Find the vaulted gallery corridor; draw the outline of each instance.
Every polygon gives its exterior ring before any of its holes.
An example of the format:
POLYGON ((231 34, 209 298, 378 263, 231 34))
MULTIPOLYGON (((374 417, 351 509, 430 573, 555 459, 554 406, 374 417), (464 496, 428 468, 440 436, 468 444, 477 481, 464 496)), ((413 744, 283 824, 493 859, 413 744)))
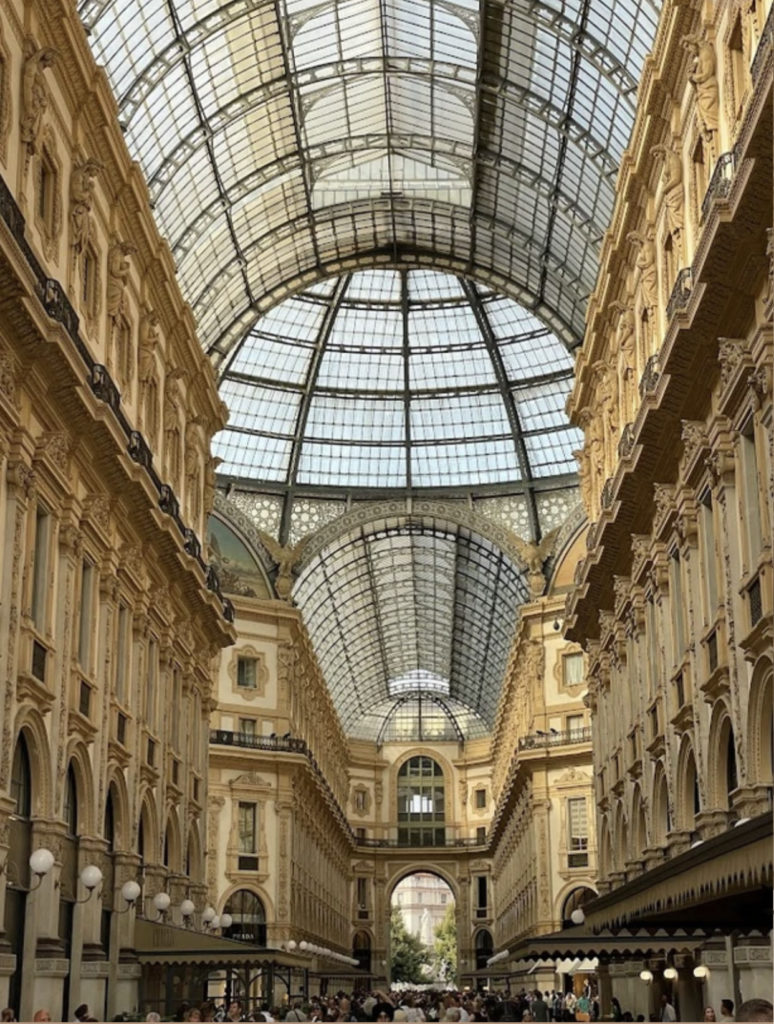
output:
POLYGON ((772 375, 774 296, 774 16, 767 0, 0 0, 0 1004, 13 1020, 269 1020, 773 1019, 771 942, 774 638, 772 375))

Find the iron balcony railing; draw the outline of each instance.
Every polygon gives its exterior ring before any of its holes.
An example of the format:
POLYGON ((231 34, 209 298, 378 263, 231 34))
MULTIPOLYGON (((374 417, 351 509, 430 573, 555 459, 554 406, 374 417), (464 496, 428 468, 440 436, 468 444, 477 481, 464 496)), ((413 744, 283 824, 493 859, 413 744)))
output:
POLYGON ((306 742, 302 739, 290 736, 268 736, 218 729, 210 730, 210 742, 214 744, 232 746, 269 751, 280 751, 296 753, 306 755, 308 751, 306 742))
POLYGON ((591 728, 587 726, 583 728, 559 731, 553 730, 546 732, 538 732, 520 738, 518 744, 519 750, 553 747, 581 743, 591 742, 591 728))

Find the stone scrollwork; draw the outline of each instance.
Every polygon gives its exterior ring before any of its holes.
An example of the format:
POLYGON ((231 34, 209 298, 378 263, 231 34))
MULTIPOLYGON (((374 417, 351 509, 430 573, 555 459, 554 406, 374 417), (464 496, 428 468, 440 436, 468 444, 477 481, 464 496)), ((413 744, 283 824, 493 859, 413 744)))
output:
POLYGON ((708 444, 708 440, 705 425, 703 421, 696 421, 682 420, 681 437, 683 444, 684 457, 687 463, 691 462, 699 450, 708 444))
POLYGON ((720 364, 720 382, 721 390, 725 389, 730 381, 735 375, 737 369, 744 360, 748 353, 747 343, 745 339, 723 337, 719 339, 718 354, 718 360, 720 364))

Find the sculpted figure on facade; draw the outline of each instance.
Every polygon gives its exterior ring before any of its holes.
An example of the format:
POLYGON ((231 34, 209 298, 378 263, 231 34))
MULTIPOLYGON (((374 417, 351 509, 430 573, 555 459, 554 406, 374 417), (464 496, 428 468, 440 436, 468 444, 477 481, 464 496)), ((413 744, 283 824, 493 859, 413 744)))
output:
POLYGON ((626 423, 634 419, 637 401, 636 333, 634 311, 630 297, 625 302, 615 301, 611 308, 619 314, 616 332, 616 369, 618 381, 619 415, 619 423, 626 423))
POLYGON ((618 392, 616 376, 610 367, 604 361, 600 361, 594 366, 602 419, 602 427, 601 432, 603 444, 606 452, 605 459, 606 465, 611 466, 615 460, 619 424, 618 413, 618 392))
POLYGON ((70 186, 70 204, 71 246, 77 259, 91 240, 93 228, 92 211, 97 174, 103 169, 101 163, 90 159, 74 166, 70 186))
POLYGON ((666 219, 667 230, 676 244, 676 249, 680 250, 680 242, 684 221, 684 205, 683 168, 681 155, 675 143, 671 145, 660 144, 651 148, 651 155, 663 157, 663 197, 666 219))
POLYGON ((304 537, 294 546, 280 544, 270 535, 263 531, 257 530, 260 538, 277 567, 277 575, 275 583, 275 589, 278 596, 281 600, 290 601, 293 584, 293 570, 300 559, 311 535, 304 537))
POLYGON ((520 557, 528 571, 528 579, 531 597, 538 598, 543 594, 546 584, 546 580, 543 570, 545 562, 552 550, 558 532, 558 528, 546 534, 538 544, 529 542, 520 537, 515 536, 515 543, 520 557))
POLYGON ((164 418, 164 433, 168 436, 178 429, 178 410, 181 402, 180 381, 184 374, 181 369, 175 368, 167 372, 165 383, 163 412, 164 418))
POLYGON ((185 430, 185 449, 184 460, 185 474, 188 479, 192 479, 195 475, 197 471, 199 463, 199 420, 196 416, 188 420, 185 430))
POLYGON ((640 307, 651 315, 655 307, 657 298, 657 268, 655 247, 652 230, 648 229, 645 233, 634 231, 628 232, 627 239, 635 244, 639 248, 635 263, 639 273, 637 290, 640 307))
POLYGON ((216 471, 223 459, 210 455, 205 463, 203 491, 203 509, 205 520, 210 516, 214 505, 216 490, 216 471))
POLYGON ((107 309, 108 315, 114 320, 124 313, 124 300, 125 290, 131 269, 129 257, 136 252, 135 247, 127 243, 116 241, 110 248, 108 258, 107 309))
POLYGON ((699 119, 704 134, 708 136, 718 130, 719 96, 716 69, 716 58, 714 45, 705 34, 688 34, 683 41, 683 46, 693 54, 693 63, 688 77, 696 91, 696 100, 699 119))
POLYGON ((27 38, 24 49, 25 57, 22 86, 21 139, 27 146, 29 155, 37 152, 44 118, 49 102, 48 90, 43 72, 54 65, 58 53, 50 47, 38 48, 33 39, 27 38))
POLYGON ((160 340, 159 320, 155 312, 151 311, 141 320, 138 362, 138 377, 141 383, 145 384, 152 377, 155 367, 155 356, 160 340))

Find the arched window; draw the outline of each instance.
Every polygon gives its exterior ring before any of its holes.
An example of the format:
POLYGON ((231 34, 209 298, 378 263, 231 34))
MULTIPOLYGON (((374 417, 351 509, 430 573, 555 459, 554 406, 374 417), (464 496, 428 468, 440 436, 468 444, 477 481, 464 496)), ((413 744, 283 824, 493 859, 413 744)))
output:
POLYGON ((75 837, 78 833, 78 821, 77 790, 76 785, 75 774, 71 763, 67 771, 65 786, 63 806, 63 816, 67 831, 68 837, 75 837))
POLYGON ((266 917, 264 905, 258 896, 249 890, 238 890, 229 898, 223 912, 230 914, 232 918, 232 924, 228 929, 224 929, 222 934, 226 937, 264 947, 266 943, 266 917))
POLYGON ((477 970, 481 970, 487 968, 487 960, 493 955, 494 947, 492 935, 487 929, 482 929, 477 933, 475 938, 476 966, 477 970))
POLYGON ((596 898, 596 894, 594 890, 588 887, 579 887, 572 890, 567 896, 564 901, 562 909, 562 927, 569 927, 577 923, 571 918, 574 911, 581 910, 592 900, 596 898))
POLYGON ((28 819, 31 815, 31 775, 29 755, 26 742, 23 735, 19 735, 13 759, 11 786, 11 797, 14 804, 14 812, 17 817, 28 819))
POLYGON ((104 825, 103 835, 107 843, 107 856, 104 863, 103 891, 109 895, 107 901, 102 903, 100 926, 100 939, 106 958, 110 959, 111 945, 111 926, 115 881, 114 860, 113 855, 115 848, 115 819, 113 793, 112 785, 109 790, 105 806, 104 825))
POLYGON ((370 937, 367 932, 361 931, 355 934, 353 941, 353 950, 352 955, 354 959, 358 960, 358 968, 367 971, 371 971, 371 942, 370 937))
POLYGON ((407 760, 399 769, 397 798, 398 810, 398 841, 399 845, 422 846, 445 845, 445 803, 443 770, 432 758, 420 755, 407 760))
POLYGON ((726 744, 726 790, 728 797, 728 806, 731 807, 732 803, 731 793, 739 787, 736 753, 734 734, 733 729, 729 726, 726 744))

